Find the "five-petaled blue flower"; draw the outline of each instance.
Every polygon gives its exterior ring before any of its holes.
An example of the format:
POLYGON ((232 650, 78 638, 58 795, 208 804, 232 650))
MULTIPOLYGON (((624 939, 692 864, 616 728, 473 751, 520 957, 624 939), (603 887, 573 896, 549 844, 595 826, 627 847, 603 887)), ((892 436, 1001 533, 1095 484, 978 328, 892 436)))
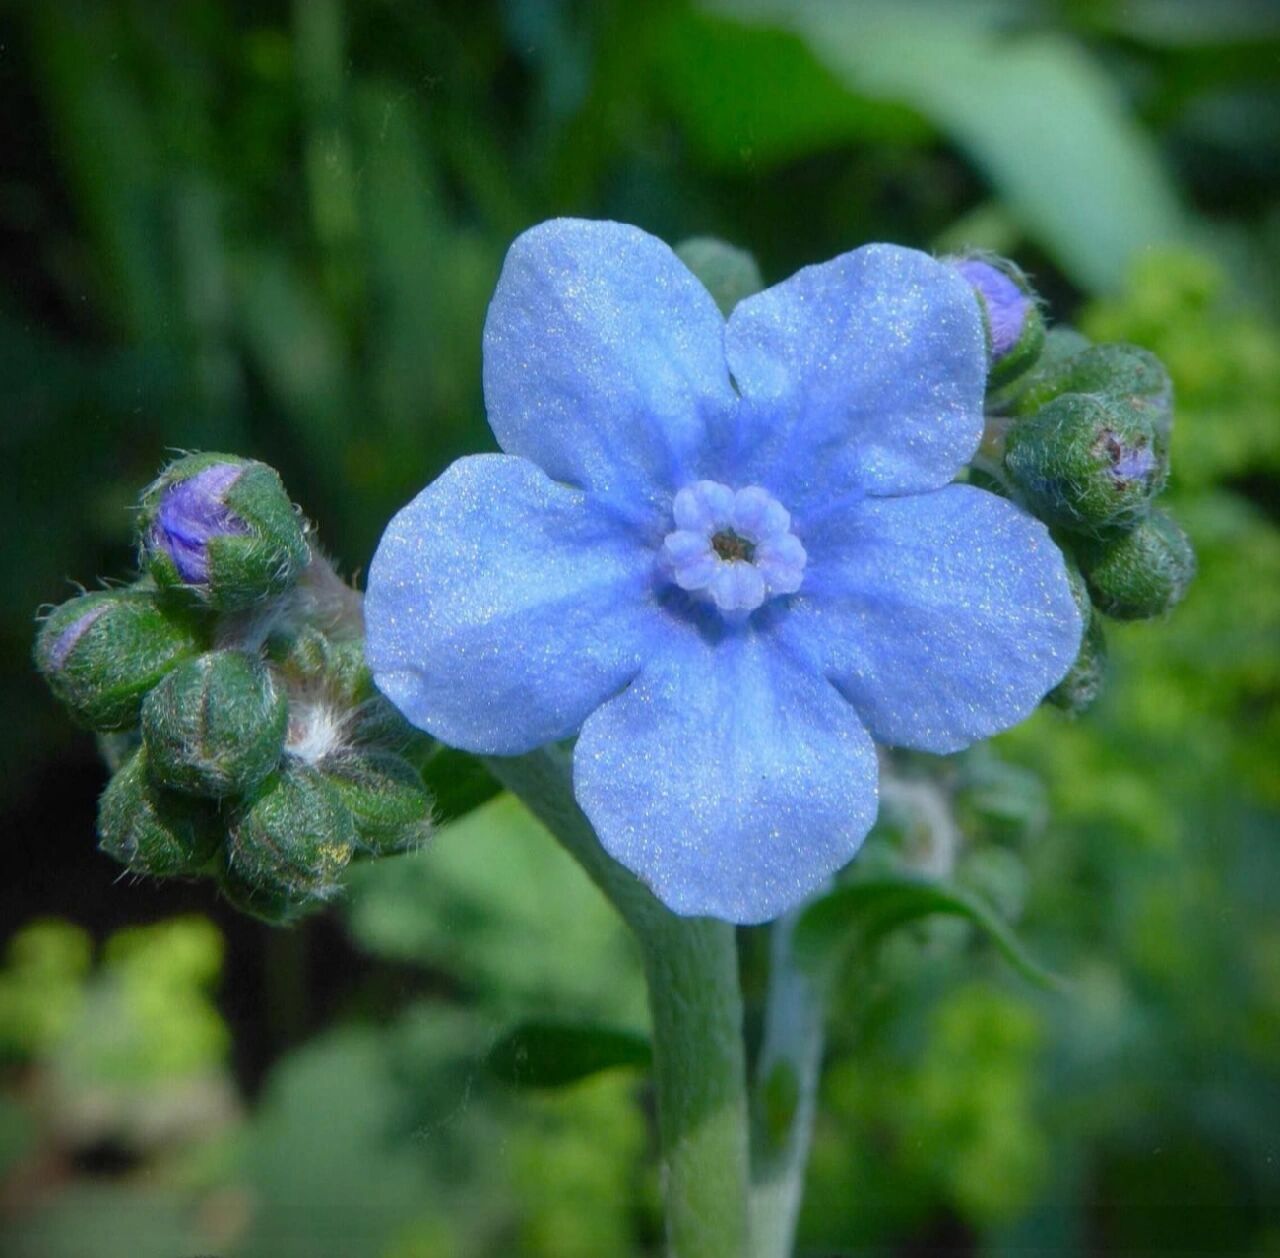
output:
POLYGON ((504 453, 461 458, 392 520, 371 566, 366 607, 369 657, 379 686, 414 723, 449 744, 485 754, 516 754, 576 733, 574 792, 606 849, 676 911, 754 924, 798 903, 855 854, 878 809, 875 741, 950 753, 1025 718, 1074 661, 1082 630, 1062 558, 1043 525, 1006 500, 953 480, 980 442, 987 357, 982 318, 971 286, 952 268, 912 249, 867 245, 740 302, 726 322, 708 292, 663 243, 632 226, 558 219, 524 233, 509 252, 484 329, 484 383, 489 422, 504 453))

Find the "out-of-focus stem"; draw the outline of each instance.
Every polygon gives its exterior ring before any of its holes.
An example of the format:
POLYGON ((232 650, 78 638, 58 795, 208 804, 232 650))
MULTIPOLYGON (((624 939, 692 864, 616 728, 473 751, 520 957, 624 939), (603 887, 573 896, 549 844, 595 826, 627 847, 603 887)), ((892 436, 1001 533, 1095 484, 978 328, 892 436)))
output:
POLYGON ((791 946, 797 910, 778 921, 772 928, 770 970, 763 1037, 756 1065, 751 1114, 751 1179, 749 1214, 751 1258, 787 1258, 792 1252, 811 1140, 824 1036, 824 1023, 830 976, 825 967, 817 971, 800 966, 791 946))

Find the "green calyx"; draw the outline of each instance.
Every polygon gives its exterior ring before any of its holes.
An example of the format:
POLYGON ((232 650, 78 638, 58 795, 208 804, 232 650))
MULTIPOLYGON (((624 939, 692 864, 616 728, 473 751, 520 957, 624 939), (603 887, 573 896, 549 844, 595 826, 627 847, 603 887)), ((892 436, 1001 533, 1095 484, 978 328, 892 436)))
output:
POLYGON ((171 789, 209 798, 224 798, 245 794, 261 783, 280 761, 288 722, 288 704, 262 660, 246 651, 222 650, 209 652, 172 670, 146 698, 142 708, 142 733, 156 779, 171 789))
MULTIPOLYGON (((1038 297, 1028 278, 1015 263, 1002 257, 984 256, 982 260, 1006 276, 1027 298, 1020 332, 1014 344, 994 359, 989 370, 987 387, 989 391, 999 391, 1025 376, 1040 360, 1046 341, 1046 328, 1038 297)), ((991 319, 986 300, 978 289, 987 331, 988 343, 992 340, 991 319)))
POLYGON ((198 628, 188 613, 163 606, 152 590, 136 587, 85 594, 72 599, 55 609, 42 624, 34 649, 35 663, 58 699, 85 725, 102 732, 127 729, 136 725, 144 697, 175 665, 196 655, 203 648, 198 628))
POLYGON ((277 473, 266 464, 216 452, 186 456, 167 467, 142 497, 139 527, 141 562, 160 588, 185 590, 197 603, 219 611, 240 611, 290 590, 311 558, 303 524, 277 473), (228 479, 202 489, 203 479, 216 468, 227 468, 228 479))
POLYGON ((678 244, 675 249, 677 255, 711 293, 722 313, 727 317, 741 300, 758 292, 763 288, 763 281, 758 264, 751 253, 713 237, 692 237, 678 244))
POLYGON ((1161 440, 1167 442, 1172 420, 1173 392, 1168 372, 1158 358, 1149 351, 1132 345, 1116 343, 1086 346, 1037 370, 1011 406, 1016 415, 1031 415, 1065 393, 1099 394, 1122 403, 1130 411, 1148 416, 1161 440))
POLYGON ((1176 606, 1183 599, 1196 570, 1195 552, 1185 533, 1169 515, 1155 509, 1128 532, 1116 538, 1085 540, 1076 552, 1093 601, 1099 610, 1116 619, 1144 619, 1158 616, 1176 606))
POLYGON ((1147 411, 1115 397, 1098 394, 1070 393, 1057 397, 1036 414, 1013 424, 1006 437, 1004 467, 1030 509, 1047 522, 1076 532, 1092 534, 1129 527, 1146 512, 1153 497, 1163 488, 1168 472, 1167 443, 1147 411))
POLYGON ((112 778, 100 800, 98 812, 99 848, 135 874, 168 877, 196 874, 217 854, 224 829, 214 804, 167 790, 156 782, 149 771, 146 750, 140 747, 112 778))
POLYGON ((358 749, 330 757, 317 768, 353 816, 360 848, 372 854, 386 855, 413 849, 429 839, 432 828, 430 798, 417 771, 401 757, 391 752, 374 749, 358 749))
POLYGON ((987 404, 990 411, 1001 414, 1019 414, 1030 413, 1022 408, 1022 399, 1042 381, 1059 369, 1062 363, 1089 347, 1091 343, 1088 338, 1075 329, 1065 325, 1058 325, 1046 330, 1040 352, 1033 366, 1016 378, 997 386, 988 381, 987 404))
POLYGON ((231 827, 225 882, 248 891, 262 903, 283 899, 293 904, 325 900, 337 891, 339 877, 354 853, 358 838, 352 815, 332 786, 314 769, 289 758, 243 804, 231 827))

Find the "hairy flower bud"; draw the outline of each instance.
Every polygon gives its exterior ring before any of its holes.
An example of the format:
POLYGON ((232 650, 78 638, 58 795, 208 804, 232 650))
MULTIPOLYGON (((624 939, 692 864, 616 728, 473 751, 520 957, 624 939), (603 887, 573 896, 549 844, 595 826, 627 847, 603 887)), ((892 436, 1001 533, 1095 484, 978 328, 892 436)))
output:
POLYGON ((1107 647, 1105 633, 1099 616, 1091 609, 1079 655, 1064 678, 1047 696, 1047 702, 1072 714, 1078 714, 1088 709, 1096 700, 1105 682, 1107 663, 1107 647))
POLYGON ((116 772, 101 797, 98 810, 99 848, 135 873, 163 877, 196 873, 216 855, 224 832, 214 804, 166 790, 154 781, 148 769, 146 749, 140 747, 122 768, 116 772))
POLYGON ((352 814, 361 847, 375 854, 390 854, 420 846, 431 834, 431 801, 416 770, 400 756, 382 750, 357 750, 331 757, 318 768, 352 814))
POLYGON ((314 898, 295 898, 287 892, 263 886, 255 886, 245 881, 236 868, 224 867, 217 875, 218 885, 225 899, 238 911, 274 926, 289 926, 324 907, 326 900, 314 898))
POLYGON ((1146 619, 1165 613, 1182 600, 1196 571, 1195 551, 1185 533, 1169 515, 1155 509, 1132 530, 1116 538, 1086 540, 1077 553, 1093 602, 1103 613, 1118 619, 1146 619))
POLYGON ((1131 410, 1148 415, 1160 439, 1167 440, 1172 423, 1173 389, 1168 372, 1157 356, 1147 350, 1128 344, 1113 343, 1089 346, 1042 369, 1038 367, 1032 379, 1013 404, 1014 414, 1031 415, 1059 396, 1069 393, 1099 394, 1122 401, 1131 410))
POLYGON ((268 654, 296 697, 286 746, 311 764, 334 752, 333 740, 346 744, 378 744, 398 748, 412 741, 417 733, 375 687, 360 638, 333 639, 311 626, 305 626, 291 637, 277 637, 268 642, 268 654))
POLYGON ((987 330, 991 363, 989 389, 1002 386, 1029 369, 1037 360, 1045 341, 1044 323, 1034 291, 1019 268, 1009 260, 989 255, 974 256, 949 259, 950 263, 970 284, 979 298, 987 330))
POLYGON ((231 829, 225 880, 234 893, 237 889, 264 907, 281 900, 295 905, 329 898, 337 890, 339 877, 355 850, 357 835, 352 816, 332 786, 314 769, 286 757, 280 769, 271 775, 243 806, 231 829))
POLYGON ((187 613, 162 606, 151 591, 136 588, 103 591, 77 596, 55 609, 42 624, 34 649, 34 661, 55 694, 82 722, 99 731, 127 729, 136 724, 144 696, 174 665, 195 655, 201 648, 196 625, 187 613))
POLYGON ((713 237, 693 237, 682 242, 674 249, 677 255, 714 297, 723 314, 727 317, 739 301, 760 291, 763 287, 763 280, 756 260, 751 253, 713 237))
POLYGON ((206 653, 172 671, 148 696, 142 708, 142 729, 154 776, 167 787, 199 796, 222 798, 252 791, 276 767, 282 751, 288 720, 288 705, 261 659, 244 651, 221 650, 206 653))
POLYGON ((1006 438, 1005 467, 1031 509, 1047 522, 1085 533, 1127 527, 1146 510, 1152 498, 1163 488, 1168 469, 1167 448, 1149 414, 1118 399, 1100 395, 1071 393, 1056 398, 1035 415, 1013 424, 1006 438))
POLYGON ((187 588, 206 605, 223 611, 242 609, 289 589, 311 557, 302 525, 276 472, 264 464, 223 454, 198 454, 184 457, 168 467, 144 495, 142 504, 141 541, 143 560, 159 586, 187 588))
POLYGON ((1081 713, 1093 704, 1101 690, 1106 674, 1107 651, 1105 635, 1100 619, 1092 604, 1086 581, 1077 564, 1068 558, 1067 569, 1073 596, 1086 628, 1077 657, 1068 673, 1046 697, 1046 701, 1074 715, 1081 713))

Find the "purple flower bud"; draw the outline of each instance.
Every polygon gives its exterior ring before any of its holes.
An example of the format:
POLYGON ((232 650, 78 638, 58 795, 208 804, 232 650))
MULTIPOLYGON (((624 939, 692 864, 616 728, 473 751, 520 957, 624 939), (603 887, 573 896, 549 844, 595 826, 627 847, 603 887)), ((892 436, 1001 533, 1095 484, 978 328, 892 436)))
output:
POLYGON ((954 263, 955 268, 973 287, 983 302, 988 316, 991 338, 991 353, 993 362, 1000 360, 1016 347, 1023 333, 1028 317, 1036 308, 1035 301, 1026 289, 998 267, 979 258, 965 258, 954 263))
POLYGON ((248 533, 248 526, 226 506, 226 493, 247 469, 245 464, 218 463, 210 466, 190 477, 172 484, 165 490, 152 525, 148 541, 152 551, 164 551, 172 561, 183 581, 190 585, 207 582, 209 576, 208 543, 215 537, 248 533))
POLYGON ((47 672, 54 673, 61 670, 74 647, 97 620, 110 609, 110 604, 104 601, 94 604, 89 600, 85 600, 89 605, 83 613, 55 635, 47 646, 44 659, 44 667, 47 672))
POLYGON ((144 495, 141 506, 140 534, 143 564, 161 589, 182 587, 201 604, 222 611, 240 610, 287 591, 310 560, 304 527, 276 472, 263 463, 222 454, 191 454, 168 466, 144 495))
POLYGON ((1112 475, 1118 481, 1148 481, 1158 469, 1159 460, 1155 451, 1149 444, 1127 448, 1120 447, 1112 469, 1112 475))

